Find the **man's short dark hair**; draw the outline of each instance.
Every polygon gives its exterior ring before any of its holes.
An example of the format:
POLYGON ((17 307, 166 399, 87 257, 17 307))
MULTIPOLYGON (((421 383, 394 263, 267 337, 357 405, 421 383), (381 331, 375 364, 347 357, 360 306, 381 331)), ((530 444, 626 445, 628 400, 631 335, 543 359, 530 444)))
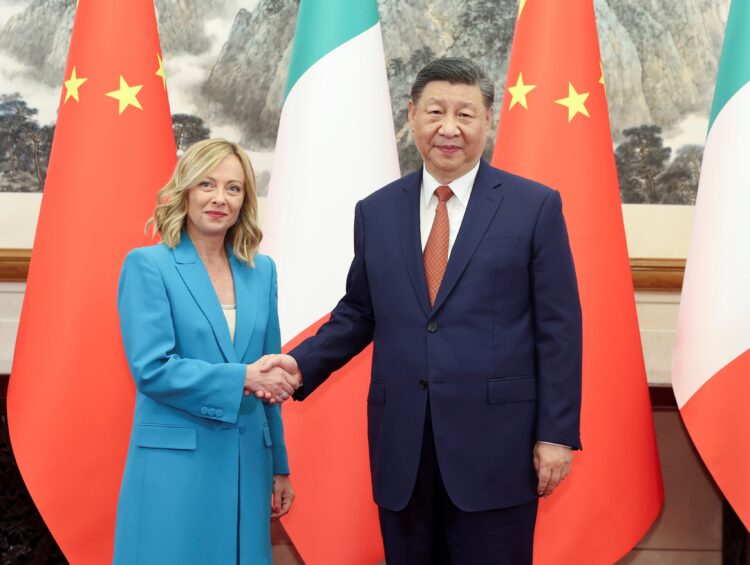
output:
POLYGON ((427 83, 435 81, 444 81, 455 84, 478 85, 482 94, 485 106, 488 110, 494 102, 494 83, 487 76, 480 66, 465 57, 446 57, 432 60, 418 72, 411 89, 411 99, 416 105, 427 83))

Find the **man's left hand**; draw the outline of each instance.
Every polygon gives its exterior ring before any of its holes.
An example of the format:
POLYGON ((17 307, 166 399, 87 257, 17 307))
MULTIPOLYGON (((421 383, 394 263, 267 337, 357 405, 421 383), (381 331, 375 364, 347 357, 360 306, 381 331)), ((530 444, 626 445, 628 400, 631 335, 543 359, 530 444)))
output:
POLYGON ((534 466, 539 480, 537 491, 540 496, 548 497, 568 474, 572 463, 572 449, 566 446, 537 442, 534 448, 534 466))

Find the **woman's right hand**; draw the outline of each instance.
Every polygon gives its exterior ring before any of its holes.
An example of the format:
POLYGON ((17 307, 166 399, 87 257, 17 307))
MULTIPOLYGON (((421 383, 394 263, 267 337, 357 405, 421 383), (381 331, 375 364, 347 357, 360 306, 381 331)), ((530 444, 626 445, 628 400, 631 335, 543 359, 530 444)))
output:
POLYGON ((256 397, 272 403, 288 399, 300 386, 300 382, 297 374, 291 374, 279 366, 262 369, 264 363, 265 357, 262 358, 246 367, 245 387, 245 395, 254 394, 256 397))

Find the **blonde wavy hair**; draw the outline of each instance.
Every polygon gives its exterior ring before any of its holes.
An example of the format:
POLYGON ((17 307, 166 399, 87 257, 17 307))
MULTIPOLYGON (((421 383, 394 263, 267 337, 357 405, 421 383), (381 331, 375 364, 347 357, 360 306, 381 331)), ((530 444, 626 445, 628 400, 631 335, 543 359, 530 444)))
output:
POLYGON ((186 226, 188 205, 187 200, 188 191, 202 180, 228 156, 235 155, 241 163, 245 177, 244 187, 245 197, 236 223, 227 231, 226 238, 231 245, 235 256, 249 265, 254 266, 253 258, 262 239, 262 233, 258 221, 258 206, 254 172, 248 156, 238 144, 221 139, 206 139, 198 142, 190 146, 179 159, 171 179, 157 194, 157 204, 153 215, 146 224, 146 232, 152 225, 152 235, 159 235, 166 246, 173 248, 179 244, 182 233, 186 226))

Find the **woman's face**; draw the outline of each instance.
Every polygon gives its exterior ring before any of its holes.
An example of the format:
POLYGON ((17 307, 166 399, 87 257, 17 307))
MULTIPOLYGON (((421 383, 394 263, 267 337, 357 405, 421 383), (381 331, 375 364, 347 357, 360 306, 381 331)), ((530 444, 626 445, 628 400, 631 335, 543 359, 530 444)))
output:
POLYGON ((198 236, 215 237, 219 236, 224 237, 228 229, 236 223, 245 195, 245 178, 243 168, 238 157, 234 155, 230 155, 220 162, 216 168, 210 171, 194 186, 188 190, 187 199, 188 204, 187 217, 188 228, 192 237, 198 236))

